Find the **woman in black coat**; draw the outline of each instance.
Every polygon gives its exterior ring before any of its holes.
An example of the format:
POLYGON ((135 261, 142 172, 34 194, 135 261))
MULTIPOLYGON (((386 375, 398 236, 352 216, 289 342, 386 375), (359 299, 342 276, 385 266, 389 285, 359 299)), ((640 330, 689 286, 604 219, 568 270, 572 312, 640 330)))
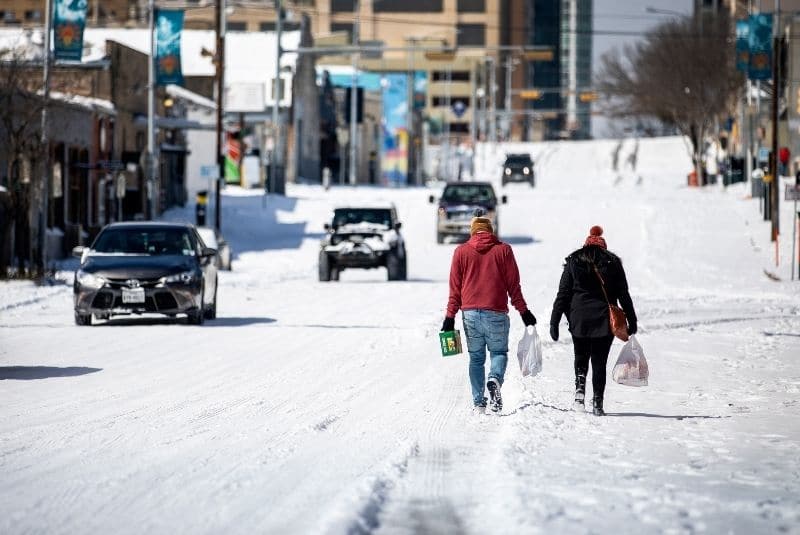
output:
POLYGON ((590 360, 593 374, 593 413, 599 416, 604 415, 603 403, 608 355, 614 337, 610 330, 608 305, 603 290, 603 286, 611 304, 619 304, 625 313, 628 324, 628 334, 637 333, 637 321, 621 260, 608 250, 601 227, 593 226, 582 248, 567 256, 551 316, 550 333, 553 340, 557 342, 559 335, 559 324, 562 313, 567 316, 574 344, 576 385, 575 398, 576 408, 583 408, 585 396, 585 386, 590 360))

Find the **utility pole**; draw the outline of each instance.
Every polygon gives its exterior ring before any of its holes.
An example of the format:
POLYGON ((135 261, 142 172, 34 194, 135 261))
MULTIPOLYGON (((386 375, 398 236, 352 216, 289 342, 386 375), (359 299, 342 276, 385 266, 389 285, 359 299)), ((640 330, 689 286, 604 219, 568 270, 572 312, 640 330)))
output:
POLYGON ((150 51, 148 59, 148 82, 147 105, 148 114, 147 127, 147 156, 146 160, 147 166, 147 186, 149 219, 153 219, 156 217, 155 208, 156 186, 156 171, 157 167, 155 151, 155 47, 155 36, 154 29, 155 9, 154 0, 149 0, 148 11, 148 26, 150 51))
MULTIPOLYGON (((779 233, 779 199, 778 152, 779 148, 778 137, 778 103, 782 82, 779 70, 781 64, 779 55, 781 51, 780 26, 780 0, 775 0, 775 14, 773 26, 772 82, 773 86, 772 110, 772 147, 770 172, 773 178, 769 188, 770 200, 770 213, 772 226, 771 231, 771 240, 777 242, 779 233)), ((778 258, 776 254, 776 262, 778 258)))
POLYGON ((51 0, 45 0, 46 9, 43 64, 43 99, 41 115, 41 136, 40 140, 43 153, 42 186, 41 191, 42 199, 39 226, 38 242, 40 255, 40 274, 44 275, 47 268, 47 227, 49 219, 50 173, 50 153, 48 131, 48 120, 47 116, 49 99, 50 85, 51 38, 52 28, 52 7, 51 0))
MULTIPOLYGON (((351 82, 350 109, 350 126, 349 183, 354 186, 357 182, 356 166, 357 152, 357 98, 358 76, 358 52, 354 52, 351 56, 352 71, 351 82)), ((360 10, 360 0, 354 0, 354 7, 355 15, 352 34, 353 47, 357 47, 359 42, 360 10)))
POLYGON ((504 130, 504 135, 506 140, 509 140, 511 136, 511 126, 513 122, 512 105, 512 73, 517 62, 508 51, 505 64, 506 70, 505 76, 504 109, 505 113, 504 130))
POLYGON ((281 44, 282 28, 282 0, 275 0, 276 12, 276 59, 275 76, 273 94, 274 100, 272 112, 273 142, 273 155, 270 161, 270 170, 269 191, 275 194, 277 174, 279 167, 279 160, 282 156, 281 151, 281 144, 279 140, 282 134, 279 123, 280 121, 280 114, 279 107, 282 96, 281 91, 281 78, 280 80, 281 68, 280 63, 282 52, 281 44))
POLYGON ((496 118, 497 114, 496 103, 496 92, 497 88, 495 59, 492 55, 488 57, 491 66, 490 77, 490 93, 491 97, 490 104, 490 123, 489 140, 492 144, 492 150, 494 154, 494 143, 496 143, 496 118))
POLYGON ((225 159, 223 152, 223 146, 224 88, 225 44, 225 0, 217 0, 215 16, 216 44, 215 56, 217 105, 216 126, 216 152, 218 167, 218 174, 215 191, 215 226, 216 230, 221 230, 221 184, 224 179, 225 159))

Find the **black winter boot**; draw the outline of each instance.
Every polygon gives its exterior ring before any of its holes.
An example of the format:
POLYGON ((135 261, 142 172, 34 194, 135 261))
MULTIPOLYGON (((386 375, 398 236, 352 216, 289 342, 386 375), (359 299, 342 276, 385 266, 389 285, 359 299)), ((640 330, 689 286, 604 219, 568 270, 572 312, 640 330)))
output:
POLYGON ((597 416, 605 416, 606 412, 605 414, 603 407, 603 398, 596 396, 593 399, 593 414, 597 416))
POLYGON ((583 408, 585 400, 586 375, 577 375, 575 382, 575 396, 574 400, 575 408, 583 408))

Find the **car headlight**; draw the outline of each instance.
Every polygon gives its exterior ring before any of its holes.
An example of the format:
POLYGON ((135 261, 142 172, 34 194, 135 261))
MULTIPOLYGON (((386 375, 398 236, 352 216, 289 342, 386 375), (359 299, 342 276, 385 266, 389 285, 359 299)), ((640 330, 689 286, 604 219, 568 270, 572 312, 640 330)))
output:
POLYGON ((510 168, 506 168, 505 170, 505 174, 507 175, 511 175, 511 170, 510 168))
POLYGON ((168 283, 178 283, 191 284, 195 279, 195 274, 192 270, 179 273, 175 274, 162 278, 163 282, 168 283))
POLYGON ((530 173, 530 169, 528 167, 524 167, 526 168, 523 168, 523 172, 526 176, 527 175, 530 173))
POLYGON ((95 275, 81 270, 76 271, 76 280, 80 286, 92 289, 100 289, 105 285, 106 281, 104 278, 95 275))

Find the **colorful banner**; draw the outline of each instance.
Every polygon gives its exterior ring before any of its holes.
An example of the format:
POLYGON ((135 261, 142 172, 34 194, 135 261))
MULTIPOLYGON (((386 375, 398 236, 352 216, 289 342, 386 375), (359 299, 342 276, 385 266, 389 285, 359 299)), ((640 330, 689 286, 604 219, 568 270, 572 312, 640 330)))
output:
POLYGON ((747 20, 736 20, 736 42, 735 46, 736 54, 736 66, 738 70, 744 73, 747 73, 749 69, 749 44, 750 22, 747 20))
POLYGON ((184 12, 180 10, 170 10, 158 9, 156 13, 155 21, 156 43, 156 85, 163 85, 172 84, 183 85, 183 79, 181 67, 181 36, 184 18, 184 12))
POLYGON ((758 14, 756 15, 751 15, 749 21, 749 60, 748 77, 753 80, 766 80, 771 78, 772 48, 772 15, 766 14, 758 14))
POLYGON ((383 110, 381 170, 382 182, 389 185, 406 185, 408 180, 408 170, 409 138, 407 128, 407 117, 409 105, 408 98, 408 76, 404 73, 385 73, 384 77, 383 92, 383 110))
POLYGON ((83 45, 83 36, 86 20, 88 0, 55 0, 53 16, 54 48, 54 57, 58 60, 80 61, 82 57, 83 45))
POLYGON ((241 184, 240 164, 242 152, 241 147, 241 142, 239 139, 239 133, 226 132, 225 159, 224 170, 226 183, 237 184, 241 184))

